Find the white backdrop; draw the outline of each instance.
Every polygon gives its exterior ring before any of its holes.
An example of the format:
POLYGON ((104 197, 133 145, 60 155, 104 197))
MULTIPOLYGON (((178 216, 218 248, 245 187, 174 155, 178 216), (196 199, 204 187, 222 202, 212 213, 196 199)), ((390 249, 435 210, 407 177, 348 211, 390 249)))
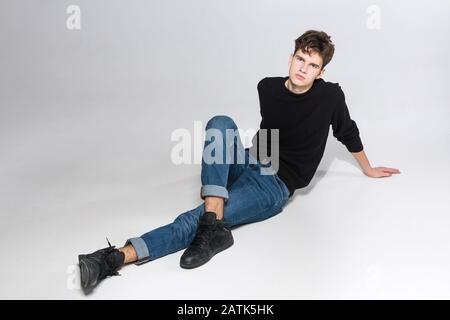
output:
POLYGON ((263 0, 123 1, 107 0, 40 1, 8 0, 0 2, 0 246, 3 259, 0 268, 0 298, 87 298, 211 299, 450 298, 449 219, 449 115, 449 1, 273 1, 263 0), (177 266, 182 251, 141 266, 123 268, 121 276, 103 282, 88 298, 77 289, 75 265, 78 253, 87 253, 106 246, 105 236, 119 247, 127 239, 172 221, 177 215, 200 204, 200 165, 178 165, 171 163, 171 133, 180 127, 193 131, 195 120, 204 123, 215 114, 229 114, 241 129, 258 128, 260 119, 256 85, 262 77, 288 75, 288 57, 294 48, 294 40, 309 28, 329 33, 337 49, 323 79, 341 84, 352 118, 357 122, 366 153, 372 165, 400 168, 402 174, 378 180, 364 176, 350 153, 331 134, 320 167, 309 187, 297 191, 280 216, 235 230, 235 245, 201 268, 186 271, 177 266), (68 6, 77 5, 81 11, 80 29, 68 29, 68 6), (209 282, 218 273, 225 276, 209 282))

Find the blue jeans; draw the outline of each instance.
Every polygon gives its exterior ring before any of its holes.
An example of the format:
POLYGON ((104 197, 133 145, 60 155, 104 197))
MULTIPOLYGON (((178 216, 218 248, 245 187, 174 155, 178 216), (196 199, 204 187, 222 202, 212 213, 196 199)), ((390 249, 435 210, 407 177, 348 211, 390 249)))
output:
MULTIPOLYGON (((261 174, 261 167, 269 168, 255 159, 248 149, 244 149, 235 122, 228 116, 219 115, 211 118, 206 125, 206 129, 218 129, 222 134, 222 153, 214 154, 222 157, 224 161, 216 161, 216 163, 206 162, 207 157, 205 151, 210 143, 216 141, 208 141, 208 134, 207 134, 203 151, 201 174, 202 185, 199 196, 203 199, 207 196, 216 196, 224 198, 224 218, 232 228, 241 225, 261 221, 280 213, 289 198, 289 189, 273 170, 271 174, 261 174), (234 129, 234 138, 230 141, 227 137, 227 129, 234 129)), ((199 218, 205 211, 203 201, 199 206, 178 215, 173 222, 150 231, 139 237, 128 239, 126 245, 131 244, 137 253, 138 258, 137 265, 178 251, 187 247, 193 239, 195 235, 199 218)), ((218 147, 216 151, 221 151, 218 147)))

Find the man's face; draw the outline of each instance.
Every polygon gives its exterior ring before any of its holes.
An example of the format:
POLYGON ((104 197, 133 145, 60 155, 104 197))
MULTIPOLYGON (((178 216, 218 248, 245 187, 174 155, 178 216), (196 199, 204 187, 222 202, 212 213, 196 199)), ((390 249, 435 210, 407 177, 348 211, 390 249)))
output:
POLYGON ((315 79, 320 78, 326 69, 322 69, 323 61, 319 54, 313 51, 310 51, 310 55, 300 49, 293 55, 291 54, 289 57, 289 76, 290 80, 294 85, 302 87, 307 87, 311 86, 315 79))

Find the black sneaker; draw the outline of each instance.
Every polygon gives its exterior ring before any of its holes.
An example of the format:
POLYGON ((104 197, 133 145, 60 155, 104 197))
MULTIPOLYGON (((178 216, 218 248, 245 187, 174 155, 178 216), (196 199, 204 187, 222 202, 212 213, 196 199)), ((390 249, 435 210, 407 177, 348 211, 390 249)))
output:
POLYGON ((196 234, 194 238, 181 257, 180 262, 180 266, 183 268, 190 269, 198 267, 206 263, 216 254, 232 246, 234 242, 230 228, 225 220, 216 220, 216 214, 213 212, 205 212, 205 214, 200 217, 196 234))
POLYGON ((120 251, 113 246, 108 242, 109 247, 98 250, 90 254, 84 255, 79 255, 79 261, 81 282, 81 286, 84 291, 92 289, 102 280, 109 276, 114 276, 119 275, 117 270, 123 265, 125 256, 123 252, 120 251))

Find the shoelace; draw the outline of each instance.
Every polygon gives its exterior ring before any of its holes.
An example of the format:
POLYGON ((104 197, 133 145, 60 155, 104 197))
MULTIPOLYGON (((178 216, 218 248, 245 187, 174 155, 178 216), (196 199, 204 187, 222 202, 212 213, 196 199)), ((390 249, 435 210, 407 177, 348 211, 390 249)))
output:
MULTIPOLYGON (((106 259, 104 264, 105 268, 105 276, 121 276, 121 274, 107 263, 106 264, 106 259)), ((107 255, 111 254, 115 249, 115 246, 112 246, 108 238, 106 236, 106 238, 109 248, 107 255)))
POLYGON ((214 226, 206 225, 198 225, 198 230, 192 242, 191 241, 191 245, 198 246, 202 247, 202 246, 210 244, 209 243, 209 241, 212 233, 215 229, 214 226))

